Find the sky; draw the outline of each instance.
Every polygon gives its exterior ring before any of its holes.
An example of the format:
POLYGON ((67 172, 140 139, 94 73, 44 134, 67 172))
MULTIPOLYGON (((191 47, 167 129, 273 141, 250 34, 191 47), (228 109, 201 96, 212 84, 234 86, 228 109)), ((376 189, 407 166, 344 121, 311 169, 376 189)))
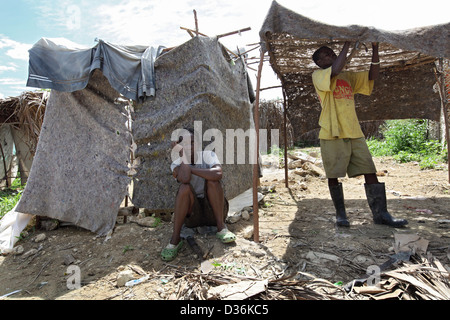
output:
MULTIPOLYGON (((249 27, 252 30, 220 39, 228 49, 244 48, 249 49, 259 42, 259 31, 273 0, 106 0, 102 1, 82 0, 0 0, 0 100, 10 96, 17 96, 26 91, 34 91, 40 89, 26 87, 28 72, 28 50, 41 38, 61 38, 80 47, 90 48, 96 45, 95 39, 100 39, 115 44, 175 47, 189 40, 190 35, 179 27, 195 29, 194 10, 197 14, 199 31, 209 36, 213 36, 249 27)), ((450 1, 446 0, 409 1, 401 0, 380 0, 376 1, 356 0, 331 1, 327 0, 279 0, 278 3, 300 14, 324 23, 342 26, 356 24, 374 27, 385 30, 401 30, 430 25, 450 22, 450 1)), ((267 61, 262 68, 261 88, 281 85, 267 61)), ((265 99, 281 98, 281 89, 262 90, 260 98, 265 99)), ((256 72, 249 71, 251 79, 256 89, 256 72)), ((250 57, 259 57, 258 49, 249 53, 250 57)))

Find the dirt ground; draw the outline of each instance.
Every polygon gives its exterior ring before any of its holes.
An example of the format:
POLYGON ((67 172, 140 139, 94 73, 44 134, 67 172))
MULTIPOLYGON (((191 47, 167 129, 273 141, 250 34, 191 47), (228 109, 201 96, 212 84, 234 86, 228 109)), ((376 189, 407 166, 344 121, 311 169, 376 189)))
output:
MULTIPOLYGON (((235 243, 226 245, 219 242, 214 235, 197 233, 194 238, 205 255, 204 261, 188 244, 175 260, 167 263, 160 260, 160 251, 169 242, 172 226, 170 221, 164 220, 156 227, 145 227, 133 222, 117 225, 110 238, 99 237, 88 231, 72 226, 63 226, 51 231, 29 229, 29 234, 15 245, 23 247, 23 253, 0 256, 0 296, 10 294, 6 299, 48 299, 105 300, 148 299, 153 300, 206 298, 208 290, 219 283, 218 279, 277 279, 299 271, 335 283, 346 283, 364 275, 368 267, 384 263, 392 253, 395 233, 417 234, 430 242, 427 250, 449 270, 450 204, 448 172, 445 166, 442 170, 421 170, 416 163, 400 164, 389 158, 375 158, 380 181, 386 183, 389 212, 394 216, 408 219, 408 227, 399 229, 373 224, 365 196, 363 178, 342 179, 351 228, 337 228, 334 223, 334 209, 329 195, 326 178, 309 173, 299 174, 299 169, 289 169, 289 188, 284 185, 284 169, 272 170, 264 169, 264 175, 261 179, 261 193, 265 196, 259 207, 259 244, 246 234, 253 224, 253 215, 250 209, 250 219, 243 218, 227 226, 239 237, 235 243), (118 276, 127 272, 136 280, 147 275, 146 281, 131 287, 118 285, 118 276), (75 279, 81 280, 79 289, 75 279)), ((299 150, 303 152, 318 152, 315 148, 299 150)), ((315 164, 320 167, 320 160, 315 164)))

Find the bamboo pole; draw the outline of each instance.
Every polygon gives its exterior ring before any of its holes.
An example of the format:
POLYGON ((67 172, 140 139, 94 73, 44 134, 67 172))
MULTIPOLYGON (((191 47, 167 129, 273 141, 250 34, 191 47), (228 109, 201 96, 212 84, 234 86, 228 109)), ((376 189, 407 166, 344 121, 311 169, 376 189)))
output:
POLYGON ((246 28, 234 31, 219 35, 217 35, 217 38, 225 37, 231 35, 237 34, 243 32, 251 30, 251 28, 249 27, 246 28))
POLYGON ((284 158, 285 178, 285 187, 287 188, 289 187, 288 174, 288 166, 287 147, 287 110, 286 95, 284 87, 282 91, 283 93, 283 107, 284 121, 283 125, 284 137, 284 158))
MULTIPOLYGON (((445 82, 445 70, 443 60, 441 57, 439 60, 440 73, 439 90, 441 94, 441 103, 443 110, 445 122, 446 135, 445 135, 447 143, 447 147, 448 169, 450 168, 450 156, 449 135, 448 107, 447 98, 447 94, 445 82)), ((450 170, 448 170, 448 180, 450 184, 450 170)))
POLYGON ((200 35, 203 36, 208 37, 207 35, 197 31, 184 27, 181 27, 180 25, 180 29, 187 31, 195 32, 198 34, 196 35, 200 35))
POLYGON ((449 131, 448 110, 446 100, 445 79, 445 72, 442 58, 438 59, 439 71, 437 68, 435 63, 434 72, 435 78, 438 85, 438 90, 441 100, 441 104, 442 112, 444 116, 445 132, 445 137, 447 144, 447 156, 448 160, 447 164, 448 168, 448 180, 450 184, 450 156, 449 135, 449 131))
POLYGON ((4 171, 5 173, 6 186, 7 188, 9 187, 8 178, 8 174, 7 170, 5 154, 4 155, 3 149, 1 143, 0 144, 0 149, 3 160, 4 171))
POLYGON ((195 28, 196 36, 200 35, 199 34, 198 22, 196 10, 195 9, 193 10, 195 22, 195 28))
POLYGON ((259 241, 259 223, 258 200, 258 189, 257 191, 259 176, 259 139, 259 101, 261 81, 261 75, 264 59, 264 52, 265 51, 261 50, 260 58, 260 62, 258 68, 257 76, 256 95, 254 110, 254 117, 256 137, 256 147, 255 149, 256 155, 254 159, 257 159, 253 165, 253 214, 254 232, 254 240, 257 244, 259 241))

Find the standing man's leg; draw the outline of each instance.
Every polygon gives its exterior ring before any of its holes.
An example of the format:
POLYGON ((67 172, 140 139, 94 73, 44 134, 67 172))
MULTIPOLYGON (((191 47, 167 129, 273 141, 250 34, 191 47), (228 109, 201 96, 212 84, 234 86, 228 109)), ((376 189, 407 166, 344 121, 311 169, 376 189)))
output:
POLYGON ((369 175, 365 175, 365 180, 366 182, 364 186, 368 203, 373 215, 373 219, 376 224, 384 224, 393 227, 402 227, 408 224, 408 221, 404 219, 399 219, 393 218, 390 214, 387 209, 387 203, 386 192, 384 183, 379 183, 376 174, 369 175))
POLYGON ((328 180, 329 191, 336 211, 336 226, 349 227, 350 223, 347 219, 344 199, 343 188, 337 177, 345 177, 349 160, 351 155, 350 143, 349 143, 348 139, 338 139, 334 140, 321 140, 320 143, 323 164, 328 180))
POLYGON ((364 184, 367 200, 372 213, 374 223, 379 224, 383 224, 394 227, 401 227, 408 224, 407 220, 401 219, 396 219, 391 216, 387 209, 387 201, 386 197, 385 184, 379 182, 376 173, 376 168, 366 142, 364 138, 357 139, 353 139, 352 142, 353 155, 348 172, 349 178, 357 175, 364 174, 365 180, 365 184, 364 184), (369 173, 363 173, 365 172, 371 172, 369 173))
POLYGON ((342 183, 339 183, 337 178, 331 178, 327 180, 330 193, 334 206, 336 210, 336 225, 343 227, 348 227, 351 225, 347 219, 344 198, 342 183))

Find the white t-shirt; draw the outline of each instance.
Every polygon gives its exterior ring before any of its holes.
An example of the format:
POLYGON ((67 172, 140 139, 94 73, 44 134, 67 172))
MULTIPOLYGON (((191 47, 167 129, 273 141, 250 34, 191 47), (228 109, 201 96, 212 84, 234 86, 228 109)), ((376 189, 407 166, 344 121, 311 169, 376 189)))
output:
MULTIPOLYGON (((221 164, 216 154, 212 151, 198 151, 197 154, 197 159, 195 164, 190 164, 192 167, 202 169, 209 169, 216 165, 221 165, 221 164)), ((204 196, 204 191, 205 179, 196 175, 192 174, 191 177, 190 183, 193 187, 196 193, 196 197, 203 198, 204 196)), ((181 158, 177 158, 171 165, 171 171, 172 171, 181 164, 181 158)))

